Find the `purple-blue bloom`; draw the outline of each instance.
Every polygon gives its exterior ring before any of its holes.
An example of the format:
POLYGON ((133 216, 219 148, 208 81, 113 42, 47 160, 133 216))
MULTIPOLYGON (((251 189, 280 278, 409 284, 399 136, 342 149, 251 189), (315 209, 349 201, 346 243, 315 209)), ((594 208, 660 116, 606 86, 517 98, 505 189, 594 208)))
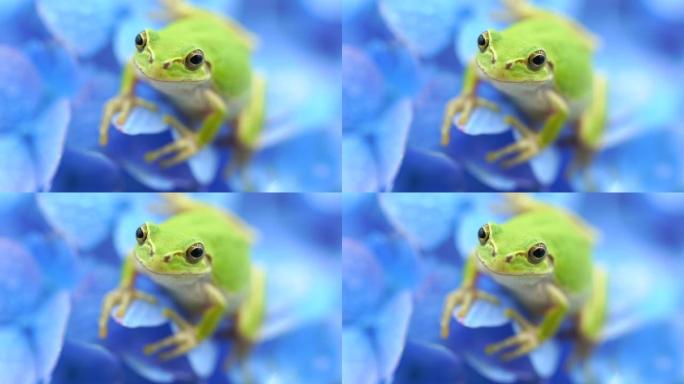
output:
POLYGON ((143 83, 136 88, 139 95, 158 104, 161 110, 155 113, 139 108, 135 109, 126 124, 110 128, 111 139, 107 148, 98 145, 98 129, 106 101, 119 93, 122 68, 134 51, 133 37, 144 28, 160 28, 165 24, 157 17, 163 6, 157 2, 101 0, 82 2, 66 0, 15 0, 0 5, 0 52, 4 58, 0 70, 0 191, 221 191, 244 190, 271 191, 332 191, 340 189, 340 116, 339 81, 340 9, 336 1, 230 0, 190 0, 192 4, 231 16, 242 23, 258 37, 259 45, 253 57, 253 67, 267 78, 268 88, 265 126, 259 147, 241 174, 229 176, 226 170, 234 161, 234 152, 229 144, 230 124, 224 126, 215 141, 186 163, 168 169, 144 162, 143 153, 171 142, 175 137, 162 119, 163 112, 183 118, 170 101, 143 83))
MULTIPOLYGON (((41 382, 70 383, 116 382, 161 383, 176 381, 200 381, 214 383, 243 382, 245 376, 238 365, 227 371, 221 366, 233 345, 228 336, 231 324, 226 320, 215 334, 185 356, 164 362, 157 357, 143 355, 143 346, 170 335, 175 327, 161 314, 162 307, 175 307, 171 297, 147 278, 139 277, 138 288, 158 297, 159 305, 136 301, 121 321, 110 317, 108 338, 98 338, 98 321, 104 295, 118 286, 122 258, 129 253, 135 241, 135 229, 144 221, 162 221, 167 215, 160 212, 162 200, 157 195, 77 194, 52 194, 2 195, 0 201, 0 242, 3 252, 0 262, 0 383, 30 383, 41 382)), ((327 195, 256 195, 206 194, 192 197, 235 212, 257 232, 259 238, 252 250, 252 260, 267 272, 266 317, 260 338, 247 358, 244 367, 256 382, 284 382, 315 383, 340 381, 340 312, 339 263, 340 203, 338 197, 327 195)))
POLYGON ((595 71, 606 75, 609 83, 608 122, 601 149, 583 173, 569 174, 576 151, 571 145, 573 124, 567 123, 558 142, 527 163, 508 169, 485 161, 487 152, 504 147, 519 138, 502 119, 507 113, 525 119, 512 102, 485 82, 479 86, 478 95, 499 104, 501 113, 478 107, 465 127, 452 126, 451 144, 447 147, 440 146, 440 127, 447 102, 460 94, 464 69, 477 50, 476 37, 487 28, 503 29, 508 25, 492 15, 504 9, 500 0, 468 1, 355 0, 343 2, 343 100, 344 110, 342 174, 344 191, 672 191, 684 188, 681 126, 678 112, 684 100, 681 84, 684 79, 683 39, 672 34, 682 22, 681 6, 676 0, 613 2, 532 0, 533 4, 562 13, 582 23, 600 39, 600 46, 595 57, 595 71), (655 41, 668 41, 663 47, 655 41))
POLYGON ((664 194, 630 195, 586 195, 540 194, 534 197, 574 211, 590 223, 599 233, 599 241, 593 253, 594 262, 608 271, 608 313, 600 342, 585 366, 566 367, 574 345, 569 321, 563 324, 560 332, 529 355, 507 362, 484 353, 485 346, 511 336, 517 329, 502 311, 508 307, 520 308, 513 295, 486 276, 480 276, 479 287, 501 299, 500 307, 478 300, 463 320, 453 320, 448 340, 440 338, 440 319, 446 295, 461 285, 464 261, 477 243, 477 230, 485 222, 503 222, 508 216, 502 212, 504 198, 491 194, 347 194, 343 200, 343 343, 342 362, 343 376, 359 383, 398 382, 403 383, 470 382, 496 382, 500 383, 548 381, 553 382, 607 382, 614 380, 629 382, 675 382, 684 378, 680 363, 684 357, 682 346, 684 331, 680 325, 684 288, 679 277, 684 271, 684 244, 677 228, 684 224, 684 197, 664 194))

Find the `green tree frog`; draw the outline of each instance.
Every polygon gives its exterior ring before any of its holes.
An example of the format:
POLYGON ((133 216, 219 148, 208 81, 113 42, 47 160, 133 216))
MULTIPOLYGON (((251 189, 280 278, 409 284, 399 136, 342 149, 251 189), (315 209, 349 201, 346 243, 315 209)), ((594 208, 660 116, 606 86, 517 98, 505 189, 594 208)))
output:
POLYGON ((132 109, 139 106, 155 111, 158 106, 135 96, 135 85, 141 79, 165 95, 189 117, 203 120, 198 130, 189 128, 176 118, 169 115, 164 116, 164 122, 179 134, 180 138, 174 142, 145 155, 145 160, 151 162, 160 160, 162 166, 171 166, 184 162, 213 140, 224 122, 234 120, 237 126, 235 136, 239 153, 248 153, 256 148, 264 122, 266 85, 264 78, 252 70, 251 64, 252 38, 244 29, 232 20, 190 6, 179 0, 162 0, 167 6, 169 16, 175 20, 159 31, 147 29, 135 36, 136 53, 124 69, 120 93, 106 104, 100 128, 100 144, 105 147, 108 142, 108 131, 112 117, 118 113, 117 124, 125 124, 132 109))
POLYGON ((477 37, 478 52, 474 60, 466 67, 461 94, 447 104, 441 131, 441 143, 445 146, 449 145, 451 125, 455 115, 460 113, 457 125, 464 126, 477 106, 498 110, 498 105, 477 97, 476 90, 479 80, 483 79, 509 97, 531 120, 542 124, 539 131, 532 129, 513 116, 505 116, 505 121, 520 133, 522 139, 501 149, 487 154, 487 160, 492 162, 502 160, 504 168, 526 162, 555 141, 566 122, 576 120, 578 129, 577 136, 582 154, 589 155, 599 149, 606 118, 607 83, 604 77, 595 74, 592 65, 592 56, 595 49, 595 39, 580 26, 567 18, 536 8, 521 0, 504 0, 515 22, 503 31, 486 30, 477 37))
POLYGON ((607 304, 607 277, 604 270, 594 265, 592 259, 593 230, 578 217, 562 209, 538 202, 520 195, 509 196, 510 206, 517 214, 504 224, 487 223, 478 229, 477 236, 479 244, 466 262, 461 287, 449 293, 445 301, 441 322, 441 336, 446 339, 449 335, 450 323, 455 307, 460 306, 457 316, 463 318, 477 299, 498 303, 497 298, 476 288, 476 281, 479 274, 485 274, 504 287, 532 314, 541 317, 540 323, 536 325, 511 308, 504 311, 521 329, 519 333, 502 341, 488 346, 485 352, 495 353, 508 348, 513 349, 501 357, 506 360, 525 355, 554 335, 565 318, 571 316, 576 320, 580 343, 579 355, 587 354, 593 344, 599 341, 607 304))
POLYGON ((235 323, 237 350, 247 352, 250 345, 257 340, 264 315, 265 297, 265 272, 250 263, 250 246, 253 236, 251 230, 236 217, 217 208, 176 195, 167 197, 173 216, 159 224, 148 222, 142 224, 134 232, 137 244, 124 262, 119 287, 106 295, 99 322, 99 333, 101 338, 106 338, 109 315, 118 306, 115 316, 123 318, 133 300, 140 299, 156 304, 156 298, 135 288, 136 277, 140 274, 146 275, 167 291, 170 295, 191 318, 200 318, 196 325, 171 309, 165 309, 164 314, 179 327, 179 331, 173 335, 144 347, 144 353, 149 354, 168 348, 172 350, 160 355, 163 360, 183 355, 195 347, 203 340, 212 335, 224 317, 233 316, 235 323))

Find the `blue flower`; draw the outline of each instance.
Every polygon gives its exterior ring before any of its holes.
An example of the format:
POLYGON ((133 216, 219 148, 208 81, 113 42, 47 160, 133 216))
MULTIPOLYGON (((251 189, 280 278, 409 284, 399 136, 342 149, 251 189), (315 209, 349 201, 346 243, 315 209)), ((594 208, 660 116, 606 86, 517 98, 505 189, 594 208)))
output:
MULTIPOLYGON (((666 38, 674 47, 681 47, 681 39, 665 37, 682 18, 681 6, 675 1, 638 1, 617 11, 614 6, 583 1, 533 1, 536 5, 562 13, 586 25, 602 41, 595 60, 597 72, 607 75, 609 83, 608 123, 602 147, 585 172, 567 176, 576 151, 560 142, 549 147, 528 163, 508 169, 484 160, 487 152, 506 146, 518 138, 502 118, 509 113, 524 119, 512 102, 486 83, 480 85, 477 93, 501 106, 501 113, 478 107, 464 127, 452 127, 451 145, 443 148, 439 142, 443 114, 448 101, 460 93, 464 68, 476 52, 475 36, 487 28, 505 28, 507 24, 491 16, 504 6, 497 0, 472 2, 432 0, 419 2, 406 0, 345 1, 343 45, 343 103, 345 108, 342 171, 344 189, 350 191, 503 191, 536 190, 667 191, 681 189, 684 185, 681 175, 681 133, 677 130, 678 110, 684 95, 678 81, 684 75, 679 49, 656 49, 651 42, 666 38), (634 153, 640 153, 638 165, 634 163, 634 153)), ((568 123, 561 136, 570 136, 572 125, 568 123)))
POLYGON ((111 140, 106 149, 98 145, 98 129, 106 101, 118 94, 122 67, 133 54, 132 37, 142 29, 163 27, 160 19, 152 17, 162 6, 154 2, 98 0, 83 4, 71 1, 18 0, 3 3, 0 12, 3 28, 0 46, 4 59, 0 71, 0 171, 4 176, 0 188, 7 191, 222 190, 332 191, 340 188, 339 164, 340 120, 337 67, 339 59, 333 47, 339 45, 339 10, 333 2, 263 0, 248 2, 240 0, 195 0, 192 4, 235 17, 259 37, 260 45, 253 58, 254 69, 265 74, 268 84, 266 125, 260 147, 239 178, 228 178, 224 170, 232 164, 227 125, 218 139, 184 164, 168 169, 144 162, 143 153, 174 141, 174 135, 162 119, 162 113, 178 114, 169 101, 145 84, 138 85, 137 93, 160 105, 160 113, 135 108, 126 124, 112 128, 111 140), (301 148, 310 144, 312 137, 327 144, 312 154, 301 148))
POLYGON ((504 308, 514 307, 525 313, 510 292, 484 275, 477 284, 500 299, 502 305, 497 306, 478 300, 463 320, 453 318, 450 337, 445 341, 440 335, 440 322, 445 296, 460 285, 465 260, 477 243, 477 228, 487 221, 501 222, 509 216, 501 211, 503 200, 496 195, 418 194, 393 193, 377 195, 346 195, 343 202, 345 222, 343 229, 343 375, 361 383, 398 382, 402 383, 465 382, 569 381, 587 382, 587 371, 600 383, 618 377, 627 381, 641 382, 655 377, 664 382, 682 379, 676 363, 684 354, 680 342, 684 334, 678 323, 684 289, 678 278, 683 271, 684 241, 667 229, 684 223, 684 199, 675 195, 540 195, 535 197, 576 212, 600 232, 600 240, 594 252, 594 261, 608 271, 608 313, 601 341, 587 362, 588 371, 581 366, 566 369, 573 342, 562 334, 568 332, 570 324, 564 324, 561 332, 527 356, 507 362, 484 353, 486 345, 513 335, 518 330, 504 314, 504 308), (651 351, 636 355, 626 352, 635 350, 651 351))
MULTIPOLYGON (((167 362, 143 354, 143 346, 178 331, 162 313, 162 307, 175 307, 172 298, 149 279, 141 276, 137 283, 140 289, 158 298, 158 306, 136 300, 122 320, 110 320, 108 338, 99 339, 97 323, 105 294, 118 286, 122 259, 133 248, 135 228, 143 221, 162 221, 167 215, 159 211, 161 200, 153 195, 88 194, 82 195, 52 193, 39 195, 8 195, 0 201, 0 243, 5 255, 0 261, 0 382, 32 383, 36 382, 79 383, 106 382, 168 382, 176 380, 204 380, 208 382, 242 382, 245 378, 239 367, 225 371, 220 364, 229 353, 232 343, 221 334, 230 330, 228 321, 216 333, 187 355, 167 362)), ((266 317, 260 338, 246 361, 247 372, 258 382, 272 380, 307 383, 339 381, 340 329, 339 248, 340 203, 338 198, 322 195, 222 195, 194 195, 193 197, 233 211, 255 229, 259 238, 252 251, 253 262, 263 267, 267 272, 266 317), (301 227, 317 230, 301 231, 301 227)))

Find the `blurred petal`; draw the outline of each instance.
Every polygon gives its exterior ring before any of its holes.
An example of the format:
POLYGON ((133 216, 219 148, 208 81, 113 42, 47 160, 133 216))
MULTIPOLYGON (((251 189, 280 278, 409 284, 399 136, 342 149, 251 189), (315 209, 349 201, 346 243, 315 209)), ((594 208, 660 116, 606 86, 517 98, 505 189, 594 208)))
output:
POLYGON ((368 338, 359 331, 352 328, 349 329, 345 328, 342 333, 342 375, 345 381, 352 383, 365 384, 376 384, 380 379, 373 347, 369 342, 368 338))
POLYGON ((0 173, 2 176, 0 179, 0 190, 8 192, 30 192, 37 190, 37 176, 34 168, 31 151, 25 141, 18 136, 0 135, 0 173))
MULTIPOLYGON (((0 132, 10 131, 17 128, 18 123, 23 120, 28 120, 36 110, 42 97, 42 81, 39 73, 31 61, 22 53, 13 48, 0 45, 0 57, 3 57, 3 64, 0 68, 0 132)), ((6 175, 4 168, 0 173, 6 175)), ((3 154, 12 152, 0 151, 3 154)), ((7 187, 1 189, 7 191, 7 187)))
POLYGON ((123 183, 121 179, 120 169, 108 158, 100 153, 91 151, 71 150, 65 150, 62 160, 53 181, 51 190, 55 192, 60 191, 78 191, 101 192, 108 192, 121 190, 123 183), (87 167, 82 165, 87 164, 87 167))
POLYGON ((40 189, 45 190, 49 190, 51 186, 52 180, 56 172, 61 159, 65 141, 67 129, 70 119, 70 106, 68 100, 64 99, 60 99, 49 106, 36 121, 32 133, 32 140, 34 157, 38 182, 40 189))
POLYGON ((5 323, 13 320, 31 310, 40 298, 41 293, 42 279, 40 268, 31 254, 21 245, 9 239, 0 238, 0 248, 5 256, 0 257, 0 323, 5 323))
POLYGON ((136 300, 131 305, 122 320, 115 316, 118 306, 112 309, 111 317, 121 325, 128 328, 145 327, 157 326, 167 323, 168 319, 163 314, 163 308, 158 304, 153 304, 140 300, 136 300))
POLYGON ((342 180, 343 190, 349 192, 366 192, 377 191, 379 186, 378 173, 370 146, 365 140, 357 137, 344 137, 342 144, 342 180))
POLYGON ((59 97, 72 97, 76 91, 79 73, 82 69, 71 55, 60 45, 56 42, 52 41, 46 42, 30 41, 24 49, 38 69, 44 81, 44 86, 59 97))
POLYGON ((15 384, 33 384, 37 382, 38 378, 36 370, 36 363, 33 356, 32 348, 28 340, 16 329, 9 327, 0 327, 0 370, 3 382, 15 384))
POLYGON ((56 294, 49 298, 32 317, 32 340, 34 344, 34 349, 36 365, 36 373, 39 380, 49 382, 53 370, 62 351, 62 346, 66 329, 67 320, 70 312, 70 298, 68 292, 64 291, 56 294))
POLYGON ((394 179, 398 171, 402 161, 406 146, 409 128, 412 120, 412 107, 411 103, 407 98, 396 103, 392 106, 383 115, 376 126, 374 134, 374 141, 376 153, 375 157, 378 165, 380 184, 390 190, 394 179))
POLYGON ((501 305, 496 305, 484 300, 476 300, 473 304, 465 318, 461 320, 456 315, 461 307, 459 306, 455 308, 453 314, 454 318, 465 326, 471 328, 500 326, 510 321, 505 315, 505 308, 501 305))
POLYGON ((372 253, 362 245, 349 239, 343 239, 342 246, 342 275, 343 319, 345 323, 353 321, 358 317, 373 310, 378 304, 381 299, 383 293, 385 278, 382 268, 372 253))
POLYGON ((398 364, 405 345, 409 322, 413 308, 412 303, 412 296, 409 290, 397 294, 387 303, 383 305, 378 314, 374 326, 374 342, 378 363, 379 378, 390 381, 398 364))
POLYGON ((146 379, 156 383, 170 383, 174 382, 174 374, 160 367, 149 364, 143 360, 129 354, 122 357, 126 364, 132 368, 135 372, 146 379))
POLYGON ((464 373, 463 360, 459 358, 446 348, 438 344, 432 344, 421 342, 415 342, 409 341, 403 354, 393 381, 393 383, 402 384, 425 383, 444 383, 471 382, 465 379, 464 373))
POLYGON ((85 250, 92 249, 110 236, 113 222, 119 208, 120 199, 113 195, 101 194, 92 194, 85 196, 57 193, 38 195, 38 201, 39 205, 46 219, 56 231, 64 235, 70 243, 85 250))
POLYGON ((393 194, 381 194, 380 199, 381 206, 388 219, 400 233, 406 235, 409 239, 420 247, 428 250, 438 247, 452 234, 454 222, 458 201, 455 195, 443 194, 422 194, 417 196, 409 193, 395 193, 393 194))
POLYGON ((472 367, 484 377, 494 382, 501 383, 514 383, 517 379, 515 373, 512 372, 502 367, 492 364, 488 361, 467 353, 464 357, 472 367))
POLYGON ((29 250, 40 266, 43 274, 46 278, 50 280, 50 284, 57 286, 61 288, 70 289, 74 287, 76 283, 79 258, 62 238, 53 234, 49 235, 33 233, 23 239, 23 243, 29 250))
POLYGON ((86 2, 76 2, 65 0, 37 0, 37 11, 48 30, 71 50, 87 58, 102 49, 109 41, 111 30, 118 17, 121 3, 104 0, 93 0, 86 2))
POLYGON ((357 48, 344 45, 342 49, 342 102, 344 107, 343 120, 343 126, 346 131, 357 128, 359 124, 372 118, 379 110, 383 101, 384 91, 384 80, 382 74, 376 65, 364 52, 357 48))
POLYGON ((122 378, 121 365, 114 355, 101 346, 94 344, 70 341, 66 341, 64 348, 54 372, 51 382, 57 384, 84 384, 114 382, 120 382, 122 378))

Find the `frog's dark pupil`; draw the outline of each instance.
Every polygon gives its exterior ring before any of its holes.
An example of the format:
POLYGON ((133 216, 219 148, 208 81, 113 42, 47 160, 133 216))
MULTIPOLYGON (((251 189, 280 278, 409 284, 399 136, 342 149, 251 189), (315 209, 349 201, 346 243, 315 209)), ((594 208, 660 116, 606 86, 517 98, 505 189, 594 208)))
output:
POLYGON ((545 63, 545 57, 542 55, 537 55, 532 58, 532 61, 535 65, 539 66, 545 63))
POLYGON ((203 254, 203 249, 201 248, 194 248, 190 253, 193 258, 200 258, 203 254))
POLYGON ((191 55, 190 61, 192 64, 197 65, 201 64, 203 60, 203 59, 202 55, 196 54, 192 56, 191 55))
POLYGON ((540 248, 536 248, 533 252, 533 256, 536 258, 542 258, 545 256, 545 252, 546 252, 544 248, 538 247, 540 248))
POLYGON ((136 231, 136 238, 141 239, 144 237, 144 233, 141 227, 138 227, 136 231))
POLYGON ((481 239, 485 239, 486 237, 486 233, 483 227, 480 227, 478 231, 478 237, 481 239))
POLYGON ((481 47, 485 45, 486 43, 485 37, 481 34, 480 34, 477 41, 478 45, 479 46, 481 47))
POLYGON ((144 43, 142 36, 139 34, 137 34, 135 40, 135 44, 138 46, 142 46, 144 43))

